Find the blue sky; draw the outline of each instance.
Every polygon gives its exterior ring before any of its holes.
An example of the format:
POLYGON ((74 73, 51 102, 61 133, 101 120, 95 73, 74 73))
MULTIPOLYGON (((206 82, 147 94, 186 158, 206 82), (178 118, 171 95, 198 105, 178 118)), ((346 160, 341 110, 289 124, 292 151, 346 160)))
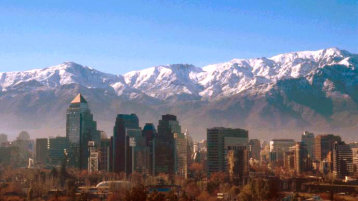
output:
POLYGON ((45 67, 58 64, 66 61, 74 61, 81 64, 90 66, 105 72, 119 74, 160 64, 179 63, 188 63, 200 66, 229 60, 233 58, 267 57, 280 53, 302 50, 312 50, 335 47, 358 53, 358 0, 306 0, 228 1, 223 0, 217 1, 202 0, 160 1, 147 0, 143 1, 78 0, 74 1, 46 0, 41 1, 35 0, 1 0, 0 5, 0 72, 9 71, 18 71, 45 67))

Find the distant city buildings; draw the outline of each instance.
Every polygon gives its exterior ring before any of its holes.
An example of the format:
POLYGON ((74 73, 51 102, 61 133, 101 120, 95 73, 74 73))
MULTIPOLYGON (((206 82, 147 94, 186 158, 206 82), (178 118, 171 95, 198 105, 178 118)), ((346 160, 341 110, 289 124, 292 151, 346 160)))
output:
POLYGON ((332 151, 333 153, 333 161, 332 159, 333 165, 333 173, 336 177, 340 178, 344 178, 346 176, 351 176, 353 173, 353 158, 352 151, 349 145, 344 143, 344 142, 337 141, 335 142, 334 142, 332 151))
POLYGON ((5 146, 8 142, 8 136, 5 134, 0 134, 0 147, 1 147, 5 146))
POLYGON ((141 130, 140 130, 138 117, 134 114, 118 114, 116 118, 115 125, 113 131, 113 171, 118 173, 123 172, 129 174, 132 170, 132 158, 131 154, 132 152, 132 148, 130 145, 130 137, 135 138, 135 136, 141 135, 141 130))
POLYGON ((340 136, 336 136, 332 134, 327 134, 329 135, 319 135, 315 137, 315 149, 314 147, 315 152, 314 157, 315 155, 315 160, 320 161, 318 162, 325 160, 323 159, 327 158, 327 154, 332 150, 334 142, 340 142, 341 140, 340 136))
MULTIPOLYGON (((216 127, 214 128, 207 129, 207 160, 208 174, 219 172, 227 172, 227 155, 229 150, 242 149, 238 147, 248 146, 248 131, 243 129, 238 129, 240 128, 235 129, 231 128, 216 127)), ((233 158, 238 155, 232 152, 233 158)))
POLYGON ((348 176, 358 175, 358 144, 347 144, 341 140, 341 137, 333 134, 315 136, 313 133, 306 131, 300 136, 302 140, 297 142, 292 139, 274 139, 261 143, 259 139, 249 139, 248 130, 237 128, 214 127, 207 129, 207 139, 197 142, 193 141, 187 130, 183 133, 182 128, 177 117, 170 114, 162 115, 157 127, 152 123, 145 123, 142 130, 137 114, 118 114, 115 119, 112 136, 107 136, 105 132, 97 130, 97 125, 90 110, 87 102, 82 95, 78 94, 71 103, 66 113, 66 137, 39 138, 31 141, 29 134, 23 130, 15 140, 9 143, 6 135, 0 134, 0 164, 8 164, 17 167, 57 167, 63 164, 93 173, 99 171, 112 172, 129 176, 134 173, 157 176, 167 175, 168 181, 173 183, 176 177, 187 178, 199 174, 195 171, 201 171, 209 176, 217 172, 226 173, 231 182, 238 184, 243 184, 253 175, 265 174, 263 170, 276 174, 284 169, 285 176, 302 177, 306 174, 322 176, 333 175, 337 179, 342 179, 348 176))
POLYGON ((314 155, 315 151, 314 153, 315 141, 315 137, 313 133, 306 131, 302 134, 301 139, 301 141, 304 145, 306 148, 307 152, 311 159, 314 159, 315 157, 314 155))
POLYGON ((100 148, 99 155, 99 170, 106 171, 111 171, 110 166, 111 168, 111 159, 112 153, 111 155, 112 146, 111 139, 105 138, 101 138, 100 148))
POLYGON ((269 150, 270 148, 270 162, 277 166, 282 166, 284 162, 284 156, 285 152, 289 151, 290 147, 291 147, 295 145, 295 141, 292 139, 274 139, 270 141, 269 150))
POLYGON ((249 158, 252 158, 259 161, 260 159, 261 144, 259 139, 250 139, 248 144, 249 158))
POLYGON ((89 141, 88 144, 89 153, 88 162, 88 172, 90 173, 95 172, 99 170, 99 153, 96 148, 95 146, 95 142, 93 141, 89 141))
POLYGON ((157 132, 155 128, 154 124, 150 123, 146 123, 143 129, 142 134, 145 139, 146 146, 149 148, 148 168, 149 172, 154 175, 155 174, 154 169, 155 171, 155 150, 154 143, 155 139, 157 136, 157 132))
POLYGON ((49 160, 49 164, 54 166, 58 166, 66 162, 67 164, 69 160, 67 159, 71 156, 68 156, 68 147, 69 149, 68 141, 66 137, 62 137, 58 136, 59 137, 53 137, 49 138, 48 155, 49 160))
POLYGON ((42 164, 43 165, 47 163, 48 163, 49 151, 49 142, 48 138, 40 138, 36 139, 36 155, 35 159, 36 163, 42 164))
POLYGON ((352 152, 352 158, 353 168, 353 172, 357 177, 358 175, 358 147, 354 147, 352 148, 351 146, 352 152))
POLYGON ((230 180, 237 183, 244 183, 243 181, 245 177, 247 177, 249 170, 249 166, 248 161, 249 161, 248 157, 248 153, 247 146, 243 145, 239 145, 237 146, 229 146, 227 152, 227 170, 229 174, 230 180))
POLYGON ((163 115, 161 120, 159 120, 158 129, 158 134, 154 141, 155 155, 155 174, 164 173, 171 175, 174 175, 176 171, 175 163, 177 159, 175 155, 176 145, 174 135, 181 135, 181 126, 180 126, 176 116, 168 114, 163 115))
POLYGON ((307 149, 307 144, 303 142, 296 142, 295 146, 294 147, 294 161, 295 159, 294 165, 296 174, 301 174, 304 172, 311 170, 312 166, 312 161, 310 157, 309 153, 307 149))

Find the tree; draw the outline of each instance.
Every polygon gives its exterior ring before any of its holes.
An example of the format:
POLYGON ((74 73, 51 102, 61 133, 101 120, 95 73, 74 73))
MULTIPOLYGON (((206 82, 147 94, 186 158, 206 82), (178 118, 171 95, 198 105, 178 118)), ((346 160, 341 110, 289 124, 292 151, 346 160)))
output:
POLYGON ((212 198, 208 192, 206 191, 202 191, 198 197, 197 198, 198 201, 208 201, 212 198))
POLYGON ((150 193, 147 199, 147 201, 165 201, 165 195, 161 193, 160 193, 157 191, 152 191, 154 192, 150 193))
POLYGON ((213 173, 210 177, 210 178, 207 184, 207 191, 211 194, 216 194, 220 190, 219 188, 221 184, 223 184, 227 183, 228 179, 228 175, 226 173, 222 172, 216 172, 218 173, 213 173))
POLYGON ((190 172, 192 173, 193 177, 196 181, 200 180, 203 176, 204 172, 203 170, 204 170, 203 164, 199 163, 192 163, 189 168, 190 172))
POLYGON ((29 189, 28 188, 27 196, 27 200, 30 201, 32 200, 33 196, 33 189, 31 185, 29 189))
POLYGON ((245 185, 238 196, 238 199, 244 201, 248 200, 263 201, 271 199, 276 197, 277 195, 277 184, 274 183, 274 181, 266 180, 259 178, 260 179, 255 179, 250 182, 249 184, 245 185))
POLYGON ((131 189, 131 190, 126 192, 125 201, 142 201, 146 200, 147 196, 147 192, 144 186, 142 185, 136 185, 136 186, 131 189))
POLYGON ((252 189, 251 190, 252 186, 250 185, 245 185, 238 196, 238 200, 243 201, 249 201, 253 200, 252 189))
POLYGON ((197 197, 200 193, 200 190, 194 181, 189 181, 185 186, 185 190, 184 188, 186 195, 188 195, 189 198, 193 198, 197 197))
POLYGON ((174 191, 170 191, 166 197, 168 201, 178 201, 178 197, 175 193, 174 191))

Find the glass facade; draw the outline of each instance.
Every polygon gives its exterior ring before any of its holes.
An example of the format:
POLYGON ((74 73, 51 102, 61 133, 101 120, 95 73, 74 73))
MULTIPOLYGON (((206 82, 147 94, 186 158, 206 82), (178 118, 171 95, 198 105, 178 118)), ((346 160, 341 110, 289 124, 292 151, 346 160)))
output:
POLYGON ((93 116, 88 106, 87 101, 83 98, 81 94, 78 94, 72 102, 67 110, 66 117, 66 137, 69 143, 69 165, 81 169, 87 169, 89 152, 88 151, 88 141, 95 141, 95 146, 99 146, 100 140, 100 134, 97 130, 97 123, 93 120, 93 116))

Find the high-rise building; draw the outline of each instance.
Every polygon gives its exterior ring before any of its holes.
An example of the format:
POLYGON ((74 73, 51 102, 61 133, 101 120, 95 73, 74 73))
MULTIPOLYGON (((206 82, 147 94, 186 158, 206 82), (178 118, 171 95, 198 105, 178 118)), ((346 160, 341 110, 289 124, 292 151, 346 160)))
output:
POLYGON ((66 155, 68 147, 68 142, 66 137, 58 137, 60 136, 53 138, 49 138, 48 151, 48 156, 49 164, 51 165, 58 166, 62 164, 66 159, 66 155))
POLYGON ((248 161, 249 161, 248 157, 248 153, 247 146, 229 146, 227 152, 227 168, 231 181, 239 182, 243 180, 248 174, 248 161))
POLYGON ((99 170, 99 154, 95 146, 95 142, 93 141, 89 141, 88 144, 89 153, 88 162, 88 172, 90 173, 95 172, 99 170))
POLYGON ((8 146, 6 147, 0 147, 0 164, 5 166, 18 167, 24 167, 26 164, 26 159, 28 160, 28 156, 24 161, 24 159, 21 155, 20 150, 19 152, 19 147, 13 146, 8 146))
POLYGON ((304 172, 309 170, 311 167, 311 165, 312 163, 307 150, 306 147, 306 143, 301 142, 297 142, 295 145, 294 149, 295 157, 295 170, 297 174, 300 174, 304 172))
POLYGON ((315 155, 315 160, 319 161, 319 162, 327 158, 327 154, 333 149, 333 145, 337 140, 337 142, 341 142, 341 140, 340 136, 337 136, 330 134, 326 135, 319 135, 315 137, 315 146, 314 150, 315 152, 314 157, 315 155))
POLYGON ((154 175, 155 158, 154 147, 154 138, 156 138, 157 134, 157 132, 154 125, 151 123, 146 123, 143 129, 142 134, 146 141, 146 145, 149 149, 149 156, 148 166, 150 174, 154 175))
POLYGON ((194 162, 193 158, 194 150, 194 142, 187 128, 184 134, 186 138, 187 144, 187 167, 190 167, 193 162, 194 162))
POLYGON ((131 149, 129 146, 129 138, 127 134, 127 130, 130 129, 140 129, 139 125, 139 121, 137 115, 135 114, 118 114, 116 118, 116 120, 113 132, 113 171, 118 173, 123 172, 130 171, 129 164, 126 164, 126 160, 128 156, 128 151, 129 153, 131 149))
POLYGON ((114 166, 113 168, 114 162, 114 138, 112 135, 110 138, 109 156, 109 168, 108 166, 109 171, 113 172, 114 170, 114 166))
POLYGON ((174 133, 175 148, 174 151, 174 171, 176 175, 181 176, 185 178, 187 178, 188 168, 188 140, 186 135, 182 133, 174 133))
POLYGON ((4 146, 8 141, 8 136, 5 134, 0 134, 0 147, 4 146))
POLYGON ((168 114, 165 115, 162 115, 162 119, 159 120, 158 129, 158 134, 154 141, 155 153, 155 174, 163 173, 171 175, 175 174, 175 146, 174 133, 181 134, 181 126, 180 126, 176 116, 168 114))
POLYGON ((262 145, 262 148, 260 152, 260 165, 265 165, 269 163, 270 159, 270 147, 268 142, 266 141, 264 141, 262 145))
POLYGON ((140 128, 127 128, 126 131, 126 135, 125 148, 126 152, 125 161, 126 167, 125 171, 127 175, 130 174, 135 171, 144 174, 149 174, 149 147, 146 146, 146 139, 142 136, 142 132, 140 128))
POLYGON ((314 134, 310 132, 306 131, 302 134, 301 138, 301 142, 304 143, 305 146, 309 156, 310 156, 311 159, 314 159, 315 158, 314 155, 315 137, 314 134))
POLYGON ((274 139, 270 141, 270 162, 272 162, 276 165, 278 166, 282 166, 284 161, 284 153, 288 151, 289 151, 290 147, 294 146, 295 145, 295 141, 292 139, 274 139))
POLYGON ((230 147, 247 146, 248 142, 248 131, 246 130, 237 128, 237 129, 218 127, 207 129, 207 160, 208 174, 216 172, 222 172, 227 171, 227 153, 230 147))
POLYGON ((248 145, 249 158, 254 158, 252 159, 260 160, 260 155, 261 147, 260 140, 256 139, 250 139, 248 145))
POLYGON ((353 166, 353 171, 356 176, 358 173, 358 147, 352 147, 354 148, 350 148, 352 149, 352 153, 353 161, 352 160, 353 166))
POLYGON ((285 152, 284 155, 284 167, 288 170, 295 170, 296 160, 295 161, 296 157, 296 153, 293 147, 291 148, 293 149, 289 149, 291 150, 285 152))
POLYGON ((44 165, 48 163, 48 154, 49 142, 48 138, 39 138, 37 139, 36 140, 36 156, 35 154, 36 159, 36 163, 44 165))
POLYGON ((68 149, 69 157, 69 165, 81 169, 88 169, 88 156, 89 158, 88 143, 90 141, 94 141, 97 147, 100 143, 100 134, 97 129, 97 123, 93 120, 93 116, 90 110, 87 102, 80 93, 72 101, 67 111, 66 116, 66 137, 69 143, 69 151, 68 149))
POLYGON ((106 138, 102 138, 101 141, 100 149, 99 154, 99 170, 108 171, 110 171, 110 159, 111 153, 110 155, 111 147, 111 140, 106 138))
POLYGON ((341 178, 352 175, 353 171, 353 158, 352 151, 349 145, 344 143, 345 142, 340 142, 336 141, 333 145, 333 159, 333 174, 338 177, 341 178))

